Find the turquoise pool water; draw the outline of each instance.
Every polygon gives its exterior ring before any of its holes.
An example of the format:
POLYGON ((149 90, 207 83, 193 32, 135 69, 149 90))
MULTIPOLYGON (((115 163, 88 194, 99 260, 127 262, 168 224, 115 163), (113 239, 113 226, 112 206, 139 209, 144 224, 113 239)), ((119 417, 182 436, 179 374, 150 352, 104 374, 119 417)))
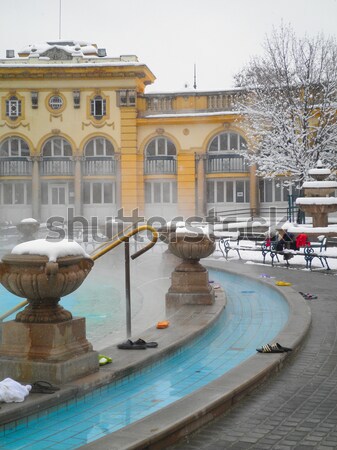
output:
POLYGON ((164 407, 214 380, 256 353, 256 348, 272 340, 284 326, 288 318, 288 306, 282 296, 268 286, 239 276, 211 270, 210 277, 225 288, 228 298, 227 306, 217 323, 197 340, 177 352, 173 355, 158 362, 149 368, 96 391, 75 402, 70 402, 40 417, 32 417, 19 423, 5 426, 0 439, 0 448, 6 450, 11 449, 52 450, 72 450, 107 435, 164 407))

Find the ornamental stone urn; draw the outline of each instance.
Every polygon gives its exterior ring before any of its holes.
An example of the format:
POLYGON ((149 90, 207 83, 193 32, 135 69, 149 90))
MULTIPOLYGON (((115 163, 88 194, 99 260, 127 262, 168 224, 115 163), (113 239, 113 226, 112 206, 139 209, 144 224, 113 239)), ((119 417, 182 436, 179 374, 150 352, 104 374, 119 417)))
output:
POLYGON ((8 254, 3 257, 0 266, 0 281, 5 288, 12 293, 20 297, 26 298, 29 304, 23 311, 18 313, 15 320, 18 322, 33 323, 54 323, 67 321, 72 319, 72 314, 59 305, 60 298, 71 293, 80 286, 93 266, 93 260, 82 256, 68 256, 58 258, 56 262, 49 262, 47 256, 33 255, 26 255, 8 254))
POLYGON ((19 242, 26 242, 35 239, 35 235, 40 227, 40 223, 36 220, 32 218, 22 219, 16 226, 17 230, 20 232, 21 236, 19 242))
POLYGON ((73 242, 71 248, 77 245, 80 251, 76 250, 75 254, 68 253, 63 245, 61 255, 52 258, 45 254, 19 254, 14 251, 21 246, 30 245, 35 242, 38 249, 39 242, 44 240, 39 240, 20 244, 12 250, 11 254, 5 255, 0 263, 0 281, 7 290, 16 295, 27 299, 28 305, 25 309, 17 314, 15 320, 0 323, 0 377, 10 377, 19 381, 34 381, 42 379, 54 383, 64 383, 99 370, 97 351, 93 351, 92 345, 86 340, 85 317, 73 317, 71 312, 59 305, 60 298, 76 290, 83 282, 93 266, 93 260, 85 255, 82 249, 78 244, 73 242))
POLYGON ((168 249, 176 256, 184 260, 176 268, 172 274, 172 278, 171 286, 166 295, 166 306, 167 310, 173 310, 185 304, 213 304, 215 296, 213 288, 209 285, 208 272, 200 263, 200 259, 208 257, 214 252, 215 248, 214 238, 202 233, 185 232, 181 231, 169 234, 169 244, 168 249))
POLYGON ((330 169, 324 168, 322 162, 318 160, 316 168, 309 170, 308 174, 314 180, 305 181, 302 186, 305 196, 296 199, 296 203, 303 212, 312 217, 313 224, 313 228, 324 227, 328 227, 328 214, 337 211, 337 199, 333 195, 337 187, 337 182, 327 180, 327 179, 331 173, 330 169))

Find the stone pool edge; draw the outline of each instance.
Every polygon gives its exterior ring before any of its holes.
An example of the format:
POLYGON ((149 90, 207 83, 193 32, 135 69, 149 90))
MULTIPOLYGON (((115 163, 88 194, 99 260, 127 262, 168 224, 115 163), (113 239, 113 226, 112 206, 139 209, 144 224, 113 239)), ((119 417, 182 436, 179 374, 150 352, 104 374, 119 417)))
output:
MULTIPOLYGON (((261 354, 257 353, 221 377, 202 388, 151 415, 144 418, 112 434, 81 447, 84 450, 130 450, 151 449, 156 450, 165 448, 173 444, 223 413, 267 379, 273 374, 279 371, 289 356, 287 353, 275 354, 261 354)), ((257 282, 265 284, 278 291, 287 300, 289 307, 289 318, 285 326, 275 339, 284 345, 293 349, 292 355, 299 349, 309 330, 311 321, 311 311, 304 298, 290 287, 281 287, 275 286, 275 280, 265 279, 258 279, 251 274, 251 270, 240 264, 240 274, 257 282)), ((224 270, 222 262, 207 261, 207 267, 213 269, 224 270)), ((225 267, 225 271, 238 275, 237 270, 225 267)))

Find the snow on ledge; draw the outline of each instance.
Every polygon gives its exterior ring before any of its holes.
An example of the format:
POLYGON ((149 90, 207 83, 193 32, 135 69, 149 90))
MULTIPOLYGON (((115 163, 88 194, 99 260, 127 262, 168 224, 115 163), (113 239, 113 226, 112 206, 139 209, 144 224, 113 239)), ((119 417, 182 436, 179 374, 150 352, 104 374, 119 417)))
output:
POLYGON ((54 242, 43 239, 39 239, 30 241, 19 244, 12 249, 11 253, 13 254, 22 255, 27 254, 34 255, 47 256, 50 262, 55 262, 59 257, 70 256, 79 256, 90 257, 84 250, 77 242, 64 240, 58 242, 54 242))
POLYGON ((333 181, 307 181, 303 183, 302 188, 337 188, 337 182, 333 181))
POLYGON ((186 227, 181 227, 177 228, 175 232, 177 236, 181 236, 194 237, 201 235, 203 235, 209 237, 209 232, 208 227, 199 226, 197 227, 190 226, 186 227))
POLYGON ((317 168, 315 169, 310 169, 308 172, 309 175, 329 175, 331 174, 331 170, 329 169, 323 169, 317 168))
POLYGON ((337 233, 337 226, 319 227, 314 227, 307 225, 290 224, 287 229, 288 232, 297 234, 304 233, 310 234, 311 233, 324 235, 328 233, 337 233))
POLYGON ((335 197, 300 197, 296 199, 296 204, 299 205, 337 205, 337 198, 335 197))
POLYGON ((27 218, 22 220, 21 219, 20 223, 38 223, 38 221, 36 219, 32 218, 27 218))

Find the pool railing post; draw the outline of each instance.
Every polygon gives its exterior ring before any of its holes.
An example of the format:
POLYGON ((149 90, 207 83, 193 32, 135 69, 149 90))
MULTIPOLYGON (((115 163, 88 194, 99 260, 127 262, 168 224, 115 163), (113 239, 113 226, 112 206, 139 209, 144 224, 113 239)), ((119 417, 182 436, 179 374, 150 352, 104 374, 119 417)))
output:
POLYGON ((131 335, 131 305, 130 282, 130 247, 129 239, 128 236, 125 240, 125 275, 125 283, 126 305, 126 331, 127 337, 128 339, 131 335))

